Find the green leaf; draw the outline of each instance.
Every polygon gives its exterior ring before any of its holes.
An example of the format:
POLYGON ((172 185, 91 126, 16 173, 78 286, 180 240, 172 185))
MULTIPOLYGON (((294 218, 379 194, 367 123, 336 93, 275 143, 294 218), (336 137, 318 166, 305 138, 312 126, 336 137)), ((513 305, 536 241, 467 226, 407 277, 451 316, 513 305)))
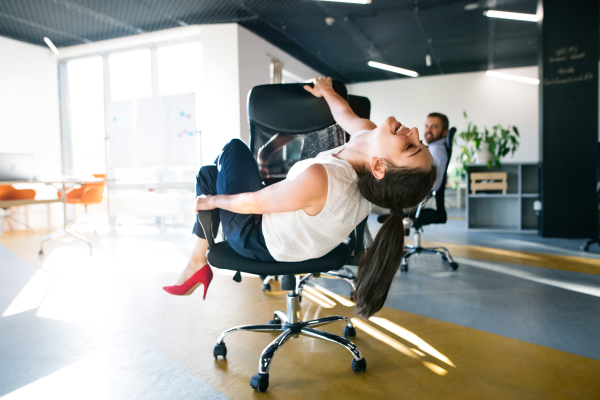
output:
POLYGON ((488 161, 487 163, 487 167, 490 169, 494 168, 493 167, 492 161, 488 161))
POLYGON ((467 114, 466 111, 467 110, 463 111, 464 118, 467 118, 467 114))
POLYGON ((513 130, 518 137, 520 137, 520 134, 517 127, 513 126, 513 130))

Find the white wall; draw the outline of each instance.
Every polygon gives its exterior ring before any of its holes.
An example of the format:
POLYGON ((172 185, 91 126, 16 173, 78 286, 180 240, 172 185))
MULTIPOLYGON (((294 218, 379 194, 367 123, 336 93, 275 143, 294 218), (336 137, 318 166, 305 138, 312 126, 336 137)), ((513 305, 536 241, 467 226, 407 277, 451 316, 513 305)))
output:
MULTIPOLYGON (((61 172, 60 125, 58 83, 58 64, 55 56, 49 49, 9 39, 0 36, 0 153, 35 153, 34 172, 38 178, 45 179, 56 178, 61 172)), ((47 205, 42 205, 29 206, 29 224, 35 228, 47 226, 47 205)), ((36 190, 36 198, 56 197, 56 189, 42 185, 16 185, 18 189, 30 187, 36 190)), ((58 225, 62 217, 62 205, 53 203, 52 208, 53 223, 58 225)), ((11 210, 19 220, 25 221, 25 207, 18 207, 11 210)), ((14 229, 22 229, 20 225, 13 224, 14 229)))
MULTIPOLYGON (((366 96, 370 99, 372 106, 371 118, 375 123, 379 123, 389 116, 394 116, 405 125, 418 127, 421 134, 428 114, 435 111, 446 114, 450 121, 450 126, 455 126, 459 132, 466 129, 467 123, 463 116, 463 111, 467 112, 470 121, 480 126, 490 127, 499 123, 504 126, 515 125, 521 133, 521 144, 513 158, 505 161, 524 162, 539 162, 539 124, 538 120, 539 96, 539 87, 535 85, 495 78, 487 77, 484 72, 475 72, 427 77, 411 78, 353 84, 348 86, 350 94, 366 96)), ((538 78, 538 66, 498 70, 502 72, 534 78, 538 78)))
POLYGON ((318 72, 307 66, 292 56, 241 26, 238 26, 239 80, 239 89, 241 105, 240 110, 240 138, 249 144, 249 133, 247 109, 247 96, 250 90, 255 86, 270 83, 270 69, 271 59, 275 58, 283 62, 283 68, 288 71, 297 76, 305 79, 309 79, 321 76, 318 72))
POLYGON ((240 99, 239 90, 238 24, 201 25, 202 59, 202 77, 199 114, 198 119, 203 138, 202 159, 203 164, 211 164, 223 146, 231 139, 240 137, 240 108, 244 101, 240 99))
POLYGON ((49 49, 9 39, 0 36, 0 108, 0 153, 36 153, 36 175, 51 176, 61 172, 60 130, 59 115, 58 70, 57 60, 49 49))

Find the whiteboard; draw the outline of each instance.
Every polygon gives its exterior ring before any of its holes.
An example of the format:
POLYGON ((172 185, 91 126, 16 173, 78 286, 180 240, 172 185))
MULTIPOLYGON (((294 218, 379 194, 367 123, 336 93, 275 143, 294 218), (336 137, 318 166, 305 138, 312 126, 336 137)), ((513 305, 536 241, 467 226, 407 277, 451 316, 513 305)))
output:
POLYGON ((172 166, 198 166, 199 142, 196 131, 195 100, 195 93, 189 93, 166 96, 159 96, 115 102, 109 102, 107 109, 107 123, 106 130, 109 141, 109 160, 111 168, 159 167, 172 166))

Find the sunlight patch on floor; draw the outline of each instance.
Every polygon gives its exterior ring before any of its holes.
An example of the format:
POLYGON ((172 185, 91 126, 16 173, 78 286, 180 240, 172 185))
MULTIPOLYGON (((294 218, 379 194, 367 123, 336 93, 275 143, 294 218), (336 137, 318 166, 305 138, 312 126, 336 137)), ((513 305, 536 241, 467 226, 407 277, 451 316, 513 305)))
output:
POLYGON ((108 382, 107 369, 107 355, 105 351, 100 351, 83 359, 1 397, 2 400, 29 400, 34 399, 55 400, 104 400, 108 398, 107 387, 108 382))
POLYGON ((38 270, 31 278, 13 300, 2 314, 2 318, 38 308, 42 303, 55 278, 54 275, 44 270, 38 270))

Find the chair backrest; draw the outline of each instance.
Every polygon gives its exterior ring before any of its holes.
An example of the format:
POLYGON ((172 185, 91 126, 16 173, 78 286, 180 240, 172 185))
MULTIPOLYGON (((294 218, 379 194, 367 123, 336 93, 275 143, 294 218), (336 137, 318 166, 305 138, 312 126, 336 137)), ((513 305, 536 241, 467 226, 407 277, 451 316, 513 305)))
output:
POLYGON ((370 100, 366 97, 354 95, 348 95, 348 102, 350 106, 356 115, 361 118, 370 119, 371 105, 370 100))
POLYGON ((456 132, 456 127, 451 127, 448 132, 445 143, 447 154, 447 160, 448 160, 444 174, 442 183, 439 190, 435 193, 436 203, 436 208, 438 211, 440 219, 440 223, 445 223, 447 220, 447 216, 445 208, 445 189, 447 181, 448 169, 451 159, 453 144, 453 139, 456 132))
MULTIPOLYGON (((371 104, 369 99, 365 97, 361 96, 353 95, 348 95, 348 102, 350 106, 356 115, 361 118, 370 119, 371 104)), ((350 141, 350 135, 346 133, 346 141, 350 141)))
MULTIPOLYGON (((250 147, 256 159, 260 150, 277 136, 290 135, 289 141, 281 148, 271 154, 268 164, 269 175, 280 180, 284 178, 292 165, 301 160, 314 157, 320 152, 336 147, 345 143, 344 132, 336 123, 326 102, 323 98, 316 98, 302 87, 306 84, 276 84, 255 86, 250 92, 248 98, 248 111, 250 130, 250 147)), ((344 98, 347 98, 347 91, 344 84, 339 81, 333 81, 334 90, 344 98)), ((265 181, 267 185, 273 182, 265 181)))
POLYGON ((16 190, 12 185, 0 185, 0 200, 4 200, 4 197, 16 190))
POLYGON ((597 182, 597 187, 596 189, 599 194, 600 194, 600 142, 598 142, 596 148, 596 162, 597 182))
POLYGON ((92 204, 99 203, 103 200, 104 185, 94 184, 90 185, 84 185, 80 201, 84 204, 92 204))

